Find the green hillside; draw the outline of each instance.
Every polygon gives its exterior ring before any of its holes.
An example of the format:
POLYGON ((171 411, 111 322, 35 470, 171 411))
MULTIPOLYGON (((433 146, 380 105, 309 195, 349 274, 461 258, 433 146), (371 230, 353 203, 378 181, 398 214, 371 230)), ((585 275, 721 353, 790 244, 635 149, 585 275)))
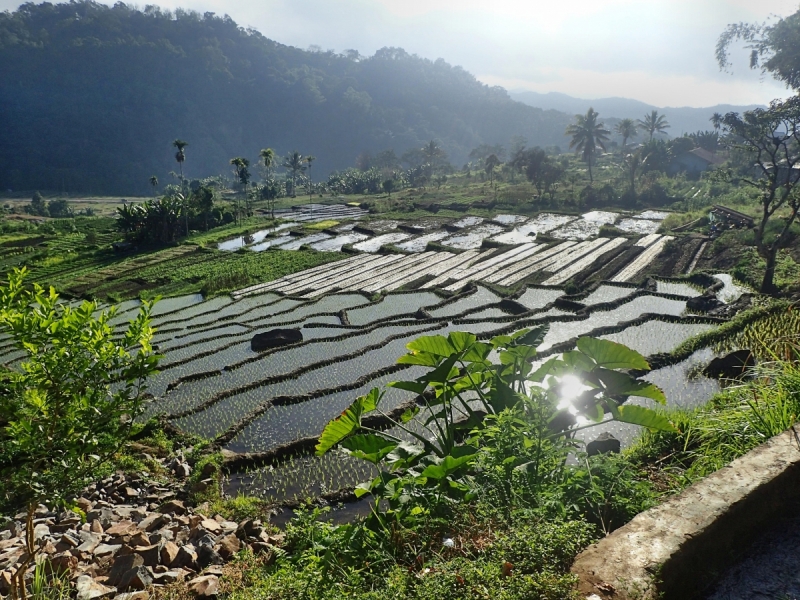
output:
POLYGON ((530 145, 563 144, 568 115, 534 108, 512 101, 504 89, 483 85, 464 69, 411 55, 398 48, 384 48, 371 57, 304 51, 269 40, 256 31, 242 28, 229 18, 186 11, 167 12, 151 6, 141 10, 119 3, 112 8, 88 1, 61 4, 24 4, 15 12, 0 13, 0 142, 0 189, 45 189, 73 193, 148 194, 151 174, 167 182, 169 170, 176 169, 171 141, 177 137, 189 141, 185 169, 190 178, 229 172, 228 159, 243 155, 255 161, 259 149, 270 145, 282 154, 294 149, 316 156, 315 179, 352 165, 359 153, 393 149, 398 156, 435 138, 457 166, 464 163, 470 150, 482 143, 507 143, 514 134, 526 137, 530 145))

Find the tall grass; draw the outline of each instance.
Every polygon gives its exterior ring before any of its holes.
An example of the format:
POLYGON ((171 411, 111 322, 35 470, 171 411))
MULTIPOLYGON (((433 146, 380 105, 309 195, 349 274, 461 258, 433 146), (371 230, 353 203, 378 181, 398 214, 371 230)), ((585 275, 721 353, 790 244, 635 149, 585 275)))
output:
POLYGON ((713 398, 707 405, 690 411, 680 410, 670 411, 668 416, 679 429, 681 433, 648 432, 627 452, 632 459, 645 465, 655 465, 671 491, 675 491, 718 470, 774 436, 794 427, 800 416, 800 346, 794 344, 789 351, 782 347, 780 356, 774 353, 772 361, 761 363, 753 369, 750 380, 727 389, 713 398))

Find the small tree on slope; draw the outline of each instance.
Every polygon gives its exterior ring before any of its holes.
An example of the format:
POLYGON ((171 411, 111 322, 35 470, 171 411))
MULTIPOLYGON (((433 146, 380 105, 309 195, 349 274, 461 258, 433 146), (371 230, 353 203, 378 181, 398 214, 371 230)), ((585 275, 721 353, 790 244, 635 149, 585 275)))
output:
POLYGON ((39 550, 33 537, 33 517, 37 504, 66 505, 91 481, 98 471, 124 443, 143 404, 146 378, 155 371, 158 357, 152 352, 150 318, 152 303, 144 302, 138 316, 119 337, 110 322, 115 309, 96 314, 96 302, 84 302, 80 307, 72 307, 60 301, 53 288, 47 292, 38 285, 26 286, 24 269, 9 274, 7 284, 0 291, 0 333, 12 339, 16 347, 27 354, 19 369, 2 373, 3 383, 0 393, 0 512, 24 506, 27 512, 26 558, 13 576, 12 597, 26 598, 24 579, 26 571, 39 550))

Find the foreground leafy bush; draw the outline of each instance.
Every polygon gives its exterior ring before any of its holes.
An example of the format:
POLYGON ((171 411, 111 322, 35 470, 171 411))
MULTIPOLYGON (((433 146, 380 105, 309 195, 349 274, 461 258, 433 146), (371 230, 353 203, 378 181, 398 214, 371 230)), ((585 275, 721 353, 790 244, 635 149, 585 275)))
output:
POLYGON ((387 531, 401 523, 407 527, 433 516, 446 517, 458 503, 470 501, 484 494, 508 508, 521 501, 530 506, 540 506, 543 491, 563 484, 570 475, 566 457, 577 448, 573 440, 576 431, 603 420, 607 412, 616 420, 662 430, 675 430, 668 420, 653 410, 624 403, 630 395, 665 401, 662 391, 652 384, 634 378, 626 370, 649 370, 649 365, 639 353, 614 342, 590 338, 579 338, 576 349, 546 361, 534 372, 532 363, 549 327, 543 327, 495 337, 483 344, 473 334, 456 332, 447 336, 424 336, 408 344, 410 352, 397 362, 430 367, 430 371, 414 381, 398 381, 388 385, 419 394, 417 405, 398 420, 388 419, 393 433, 364 425, 365 414, 380 410, 382 394, 377 388, 354 402, 342 415, 330 422, 321 435, 316 452, 321 455, 339 445, 344 452, 377 465, 382 470, 374 480, 356 487, 356 496, 374 496, 373 525, 387 531), (489 360, 496 354, 499 365, 489 360))
MULTIPOLYGON (((96 315, 97 303, 85 302, 76 308, 63 303, 52 288, 47 292, 38 285, 25 285, 26 270, 16 270, 8 276, 7 286, 0 288, 0 331, 25 355, 18 369, 4 371, 0 400, 0 512, 14 511, 22 507, 27 508, 28 556, 17 571, 21 578, 38 551, 33 538, 33 513, 39 503, 46 502, 51 506, 64 505, 89 483, 120 448, 130 434, 133 421, 143 406, 146 379, 156 369, 157 359, 151 348, 150 311, 153 303, 144 303, 138 316, 119 337, 110 323, 114 309, 96 315)), ((25 591, 19 580, 16 587, 24 598, 25 591)))

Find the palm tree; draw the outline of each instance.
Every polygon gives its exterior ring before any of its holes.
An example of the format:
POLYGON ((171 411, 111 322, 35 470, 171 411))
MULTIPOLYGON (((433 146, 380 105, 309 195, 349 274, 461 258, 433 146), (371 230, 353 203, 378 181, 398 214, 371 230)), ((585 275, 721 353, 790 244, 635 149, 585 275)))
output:
POLYGON ((715 111, 712 116, 709 120, 711 121, 713 126, 715 130, 719 130, 722 124, 724 119, 723 115, 715 111))
POLYGON ((152 175, 149 180, 150 183, 153 189, 153 195, 155 199, 156 193, 156 189, 159 183, 158 179, 156 175, 152 175))
POLYGON ((622 154, 624 157, 627 141, 628 139, 636 137, 637 133, 637 127, 635 121, 630 118, 624 118, 615 127, 615 132, 623 138, 622 149, 622 154))
POLYGON ((282 166, 291 172, 292 180, 292 198, 296 197, 295 187, 297 175, 305 171, 306 167, 304 163, 305 162, 302 155, 296 151, 291 151, 284 159, 282 166))
POLYGON ((432 177, 434 170, 438 163, 444 159, 446 155, 439 145, 433 140, 432 140, 422 148, 421 152, 428 166, 428 177, 432 177))
POLYGON ((177 150, 175 158, 179 165, 180 169, 180 179, 183 188, 184 177, 182 171, 182 165, 185 160, 185 154, 184 149, 189 143, 179 139, 175 139, 172 144, 177 150))
MULTIPOLYGON (((185 200, 186 193, 185 188, 185 181, 182 170, 182 165, 185 160, 185 155, 184 148, 189 144, 181 139, 175 139, 172 144, 177 150, 175 157, 179 165, 180 171, 181 190, 183 195, 182 198, 185 200)), ((187 237, 189 236, 188 223, 188 208, 184 206, 183 210, 185 223, 185 233, 187 237)))
MULTIPOLYGON (((250 177, 250 173, 248 169, 249 165, 249 160, 242 157, 236 157, 229 160, 230 164, 234 167, 234 171, 237 178, 242 185, 244 190, 245 202, 247 202, 247 187, 250 177)), ((237 203, 237 213, 239 212, 238 201, 237 203)))
POLYGON ((650 155, 645 156, 641 148, 638 152, 634 152, 625 156, 623 159, 623 168, 629 180, 630 193, 633 202, 636 198, 636 190, 635 185, 637 172, 644 167, 650 155))
POLYGON ((307 165, 307 168, 309 173, 308 177, 309 183, 309 202, 311 202, 312 196, 312 184, 310 176, 310 172, 312 164, 315 159, 314 155, 307 155, 304 159, 307 165))
POLYGON ((275 151, 271 148, 265 148, 260 151, 260 155, 261 161, 266 171, 267 176, 271 175, 272 168, 274 164, 275 160, 275 151))
POLYGON ((590 183, 593 183, 592 164, 596 155, 598 147, 605 151, 605 142, 607 142, 610 131, 604 128, 604 124, 597 122, 598 114, 591 106, 585 115, 575 115, 576 122, 566 128, 566 135, 573 136, 570 144, 570 148, 575 148, 576 153, 581 153, 583 161, 587 162, 590 179, 590 183))
POLYGON ((495 168, 500 165, 500 161, 498 157, 494 154, 490 154, 485 160, 485 169, 486 173, 490 176, 490 188, 493 184, 493 179, 495 168))
MULTIPOLYGON (((269 186, 272 185, 272 170, 275 163, 275 151, 271 148, 266 148, 261 150, 259 155, 261 159, 261 162, 265 170, 265 186, 269 186)), ((271 210, 271 216, 274 220, 274 196, 269 203, 271 210)))
POLYGON ((652 110, 650 113, 645 115, 644 119, 638 120, 638 127, 649 133, 649 139, 651 142, 655 133, 664 133, 665 130, 670 127, 664 115, 659 115, 657 110, 652 110))

